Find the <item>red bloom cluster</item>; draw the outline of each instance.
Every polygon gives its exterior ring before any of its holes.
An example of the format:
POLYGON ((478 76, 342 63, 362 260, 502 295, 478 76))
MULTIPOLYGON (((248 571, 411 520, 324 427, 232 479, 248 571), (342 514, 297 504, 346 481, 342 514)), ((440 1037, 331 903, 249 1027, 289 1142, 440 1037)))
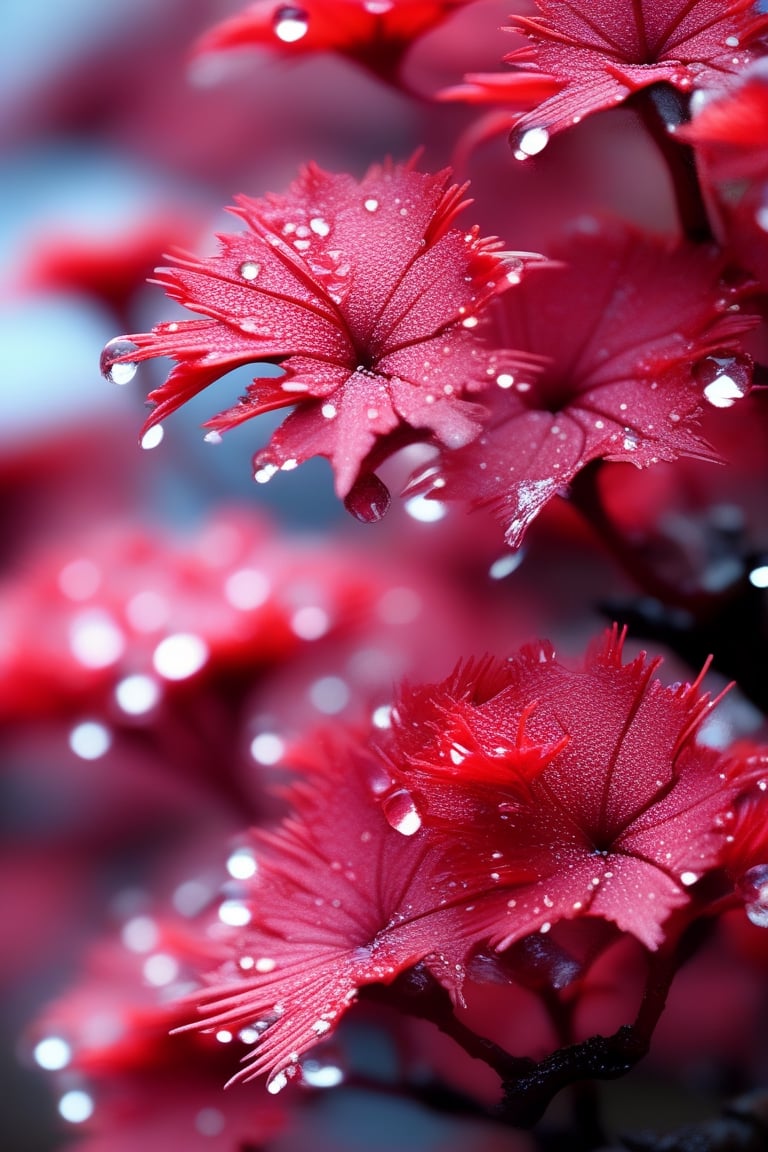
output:
POLYGON ((152 426, 233 367, 261 360, 280 364, 286 374, 278 379, 256 379, 239 405, 208 421, 207 427, 220 433, 258 414, 297 404, 297 408, 255 460, 260 482, 317 454, 331 459, 339 495, 346 498, 357 483, 364 488, 371 467, 404 439, 431 434, 440 442, 456 448, 479 434, 481 410, 467 398, 508 361, 495 359, 473 332, 490 300, 517 278, 520 261, 511 264, 497 240, 480 239, 477 228, 462 232, 450 226, 463 206, 463 188, 448 185, 448 174, 423 175, 408 167, 371 168, 361 183, 308 167, 286 196, 253 201, 241 196, 235 211, 249 225, 246 234, 221 236, 221 255, 205 260, 178 258, 176 267, 159 270, 158 280, 174 298, 207 319, 159 324, 152 332, 122 337, 105 350, 101 366, 111 376, 130 374, 129 366, 162 354, 178 362, 165 384, 149 395, 156 408, 146 426, 152 426))
POLYGON ((502 952, 518 941, 574 919, 606 920, 653 951, 671 931, 670 919, 676 917, 676 933, 707 906, 695 897, 702 877, 716 874, 736 850, 728 830, 735 805, 765 770, 766 759, 753 751, 725 755, 697 742, 696 733, 712 706, 697 682, 665 688, 655 676, 659 660, 622 662, 622 641, 615 629, 592 647, 582 669, 566 669, 546 644, 528 647, 507 661, 464 665, 441 685, 404 689, 394 706, 390 733, 368 744, 331 742, 301 768, 301 779, 288 790, 292 813, 275 832, 254 832, 251 839, 258 867, 243 896, 243 931, 233 948, 233 959, 218 972, 206 993, 193 996, 203 1016, 191 1029, 240 1028, 258 1018, 265 1033, 236 1079, 268 1071, 273 1092, 299 1073, 300 1055, 332 1031, 364 985, 390 983, 420 962, 461 1003, 471 957, 488 946, 502 952))

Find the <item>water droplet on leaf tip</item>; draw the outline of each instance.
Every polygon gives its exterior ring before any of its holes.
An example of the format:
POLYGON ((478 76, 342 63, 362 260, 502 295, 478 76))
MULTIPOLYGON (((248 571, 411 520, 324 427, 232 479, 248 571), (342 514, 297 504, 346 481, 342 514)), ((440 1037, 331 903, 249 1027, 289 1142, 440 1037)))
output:
POLYGON ((546 127, 539 127, 529 128, 513 136, 515 159, 524 160, 541 153, 549 142, 549 133, 546 127))
POLYGON ((284 43, 294 43, 300 40, 307 34, 309 27, 309 19, 308 14, 303 8, 292 6, 281 6, 276 10, 273 20, 273 30, 276 37, 284 43))
POLYGON ((358 477, 344 501, 345 507, 350 514, 363 523, 375 523, 382 519, 389 509, 391 498, 389 490, 375 473, 367 473, 358 477))
POLYGON ((136 375, 138 366, 136 362, 122 359, 138 350, 138 346, 124 337, 116 337, 108 342, 103 349, 100 356, 100 369, 102 376, 110 382, 121 386, 130 383, 136 375))

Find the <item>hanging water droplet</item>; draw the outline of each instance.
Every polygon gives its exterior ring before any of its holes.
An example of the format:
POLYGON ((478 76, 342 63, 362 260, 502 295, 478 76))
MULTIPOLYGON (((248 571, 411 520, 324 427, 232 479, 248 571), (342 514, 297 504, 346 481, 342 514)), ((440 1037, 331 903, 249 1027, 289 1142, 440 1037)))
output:
POLYGON ((307 33, 309 26, 309 18, 307 12, 300 7, 288 6, 281 6, 276 10, 273 20, 273 30, 276 37, 284 43, 293 43, 302 39, 307 33))
POLYGON ((716 408, 728 408, 749 393, 751 386, 751 361, 746 357, 720 357, 708 356, 694 367, 694 377, 703 388, 704 397, 716 408))
POLYGON ((131 382, 136 374, 138 365, 132 361, 122 361, 122 358, 138 350, 137 345, 124 337, 116 337, 108 342, 104 347, 100 356, 100 370, 105 379, 117 385, 125 385, 131 382))
POLYGON ((514 157, 519 160, 525 160, 542 152, 549 142, 549 131, 544 127, 527 128, 521 133, 512 135, 514 157))
POLYGON ((257 262, 251 261, 245 261, 240 265, 239 272, 242 277, 249 281, 255 280, 258 276, 261 270, 261 266, 257 262))
POLYGON ((151 450, 158 446, 162 441, 164 436, 164 429, 162 424, 156 424, 149 428, 143 435, 140 442, 142 449, 147 450, 151 450))
POLYGON ((750 868, 739 881, 737 887, 745 902, 745 911, 750 921, 755 925, 762 928, 768 928, 768 864, 761 864, 750 868))
POLYGON ((345 507, 350 514, 363 523, 374 523, 382 519, 388 510, 391 498, 389 490, 375 473, 369 472, 358 477, 349 493, 344 500, 345 507))
POLYGON ((412 796, 406 789, 399 789, 386 796, 382 802, 382 809, 389 824, 404 836, 411 836, 420 830, 422 821, 412 796))

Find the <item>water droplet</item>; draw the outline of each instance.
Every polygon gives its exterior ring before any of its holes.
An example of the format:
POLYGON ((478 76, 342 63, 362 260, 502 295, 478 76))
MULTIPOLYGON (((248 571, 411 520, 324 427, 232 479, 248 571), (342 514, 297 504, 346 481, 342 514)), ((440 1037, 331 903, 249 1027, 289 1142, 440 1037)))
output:
POLYGON ((90 1118, 94 1110, 94 1103, 92 1097, 83 1090, 74 1089, 65 1093, 58 1102, 58 1112, 65 1121, 75 1124, 83 1123, 90 1118))
POLYGON ((683 871, 680 876, 680 881, 682 885, 688 887, 696 883, 698 879, 698 874, 692 871, 683 871))
POLYGON ((293 43, 302 39, 307 33, 309 26, 309 20, 307 12, 302 8, 291 6, 282 6, 276 10, 273 20, 273 30, 276 37, 284 43, 293 43))
POLYGON ((464 328, 471 329, 477 326, 479 322, 478 318, 475 316, 468 316, 462 321, 462 325, 464 328))
POLYGON ((269 1093, 275 1095, 284 1089, 288 1082, 288 1076, 286 1071, 278 1071, 271 1074, 267 1081, 266 1087, 269 1093))
POLYGON ((314 1032, 318 1035, 322 1035, 326 1033, 330 1030, 331 1026, 330 1022, 321 1019, 314 1022, 311 1027, 314 1032))
POLYGON ((70 1044, 61 1037, 51 1036, 43 1039, 34 1047, 33 1056, 38 1066, 48 1071, 61 1070, 69 1064, 72 1054, 70 1044))
POLYGON ((739 38, 733 35, 726 36, 725 42, 726 46, 734 48, 739 46, 739 38))
POLYGON ((250 923, 251 917, 251 913, 248 907, 241 901, 232 899, 226 900, 220 905, 218 912, 218 916, 222 923, 232 927, 243 927, 250 923))
POLYGON ((392 710, 391 705, 386 704, 378 706, 373 712, 371 717, 374 727, 381 729, 387 729, 391 727, 392 717, 392 710))
POLYGON ((371 213, 376 212, 379 206, 379 201, 371 196, 365 200, 363 205, 365 210, 371 213))
POLYGON ((751 922, 757 926, 764 928, 768 927, 768 864, 761 864, 750 868, 739 881, 737 887, 745 902, 745 911, 751 922))
POLYGON ((253 261, 245 261, 240 265, 239 270, 240 275, 245 279, 249 281, 255 280, 258 276, 261 270, 261 265, 253 261))
POLYGON ((322 416, 327 419, 334 419, 337 415, 337 408, 331 403, 322 404, 321 411, 322 416))
POLYGON ((315 217, 310 220, 309 226, 312 232, 321 237, 326 237, 331 230, 328 222, 321 217, 315 217))
POLYGON ((271 480, 278 470, 277 466, 273 464, 266 464, 254 472, 254 478, 257 483, 264 484, 271 480))
POLYGON ((375 473, 368 472, 359 476, 344 500, 345 507, 350 514, 363 523, 374 523, 382 519, 389 509, 391 499, 389 490, 375 473))
POLYGON ((234 1038, 232 1032, 226 1029, 221 1029, 216 1032, 216 1040, 220 1043, 224 1044, 231 1043, 234 1038))
POLYGON ((284 754, 285 748, 284 742, 281 737, 273 733, 266 732, 258 734, 252 741, 250 747, 251 755, 257 762, 267 766, 277 764, 284 754))
POLYGON ((227 872, 235 879, 242 880, 248 879, 255 875, 258 869, 257 863, 253 853, 249 848, 237 848, 229 857, 226 863, 227 872))
POLYGON ((720 357, 708 356, 694 367, 694 377, 703 388, 704 397, 716 408, 728 408, 749 393, 751 386, 751 362, 745 357, 720 357))
POLYGON ((305 1061, 302 1068, 302 1081, 313 1088, 329 1088, 336 1087, 344 1081, 344 1072, 338 1067, 332 1064, 323 1065, 316 1061, 305 1061))
POLYGON ((515 158, 523 160, 536 155, 543 151, 549 141, 549 133, 545 127, 534 127, 526 130, 517 136, 513 136, 513 146, 515 158))
POLYGON ((763 564, 751 570, 749 574, 749 581, 755 588, 762 589, 768 588, 768 564, 763 564))
POLYGON ((389 824, 404 836, 411 836, 420 830, 422 821, 411 794, 405 789, 399 789, 387 795, 382 802, 382 809, 389 824))
POLYGON ((499 388, 505 390, 511 388, 515 382, 514 376, 508 373, 500 373, 496 378, 496 382, 499 388))
POLYGON ((202 637, 193 633, 175 633, 163 639, 157 646, 153 655, 153 665, 157 673, 165 679, 176 681, 184 680, 198 672, 207 662, 209 655, 209 649, 202 637))
POLYGON ((111 731, 102 723, 95 721, 86 721, 79 724, 70 731, 69 738, 69 745, 72 751, 80 758, 86 760, 96 760, 103 756, 110 748, 112 741, 111 731))
POLYGON ((425 495, 418 495, 406 500, 404 507, 407 514, 419 522, 428 523, 440 521, 447 515, 448 510, 445 504, 437 500, 430 499, 425 495))
POLYGON ((505 578, 512 573, 519 567, 523 560, 525 555, 525 550, 521 548, 517 551, 507 553, 492 563, 488 574, 491 579, 498 580, 505 578))
POLYGON ((160 424, 155 424, 146 431, 143 435, 140 442, 142 449, 147 450, 155 449, 162 441, 164 436, 164 427, 160 424))
POLYGON ((108 342, 103 348, 100 358, 100 370, 103 377, 112 383, 119 385, 125 385, 131 382, 136 374, 138 365, 133 361, 121 361, 121 358, 137 351, 137 345, 124 337, 116 337, 108 342))

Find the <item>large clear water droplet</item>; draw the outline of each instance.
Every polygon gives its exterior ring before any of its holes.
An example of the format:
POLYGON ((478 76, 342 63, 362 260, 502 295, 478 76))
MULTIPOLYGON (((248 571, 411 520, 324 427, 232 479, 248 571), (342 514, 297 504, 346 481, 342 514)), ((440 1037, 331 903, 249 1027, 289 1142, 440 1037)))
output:
POLYGON ((384 483, 373 473, 365 473, 358 478, 344 500, 345 507, 350 514, 363 523, 374 523, 382 519, 387 512, 391 501, 390 492, 384 483))
POLYGON ((518 132, 513 132, 510 138, 515 158, 519 160, 525 160, 542 152, 549 142, 549 132, 544 126, 526 128, 518 132))
POLYGON ((399 789, 386 796, 382 802, 382 807, 388 823, 397 831, 406 836, 412 836, 420 829, 422 821, 412 796, 406 789, 399 789))
POLYGON ((137 371, 137 363, 130 361, 123 361, 122 358, 137 351, 137 345, 124 337, 116 337, 108 342, 103 349, 100 358, 100 370, 105 379, 115 384, 122 385, 130 383, 137 371))
POLYGON ((281 6, 276 10, 273 20, 273 30, 276 37, 284 43, 293 43, 302 39, 307 33, 309 26, 309 19, 308 14, 304 9, 294 6, 281 6))
POLYGON ((745 912, 752 923, 761 928, 768 928, 768 864, 760 864, 749 869, 740 880, 738 884, 738 889, 745 902, 745 912))
POLYGON ((716 408, 727 408, 748 394, 751 388, 751 361, 745 356, 723 357, 708 356, 694 367, 694 375, 697 382, 703 386, 704 397, 716 408))

